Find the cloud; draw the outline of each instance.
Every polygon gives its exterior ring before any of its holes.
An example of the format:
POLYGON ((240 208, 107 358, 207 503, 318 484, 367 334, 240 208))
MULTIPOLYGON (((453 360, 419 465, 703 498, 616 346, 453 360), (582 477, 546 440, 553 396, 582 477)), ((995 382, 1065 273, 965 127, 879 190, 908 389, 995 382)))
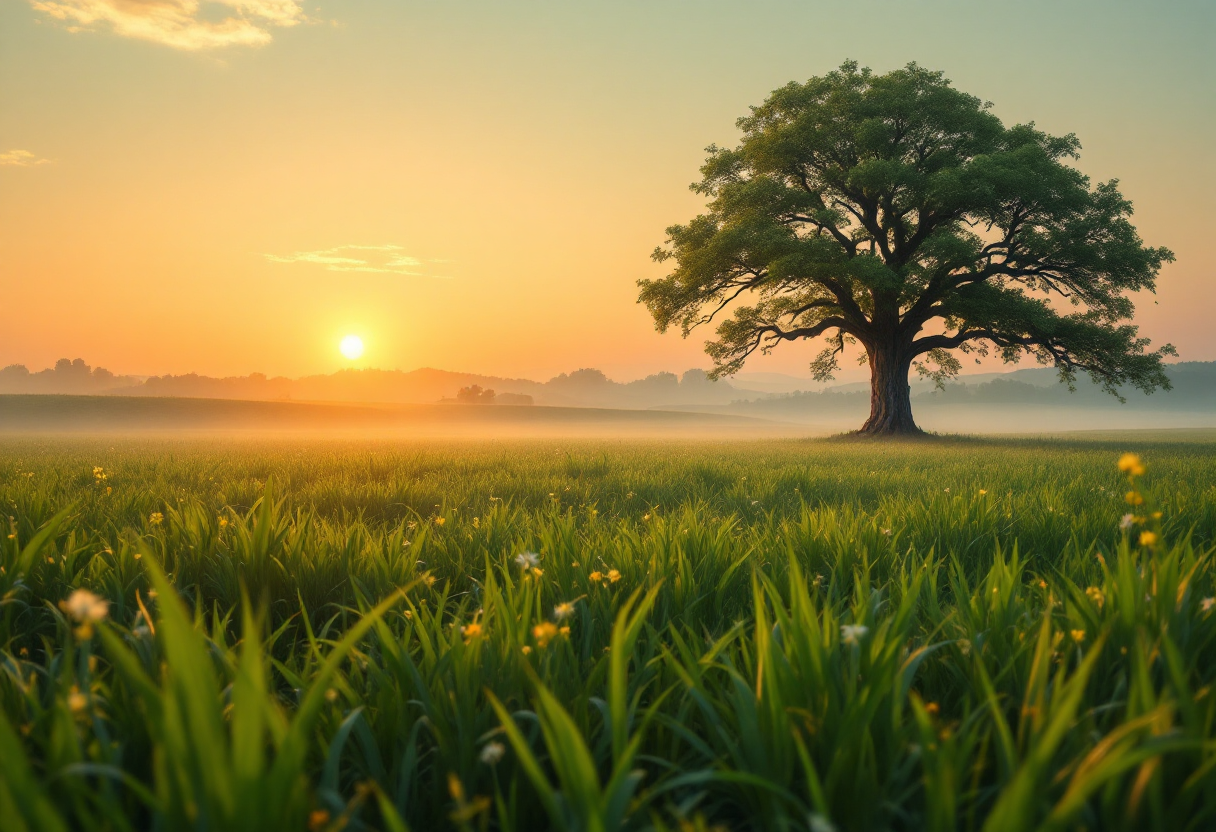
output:
POLYGON ((0 152, 0 166, 30 167, 50 163, 48 159, 39 158, 33 153, 29 151, 20 149, 15 149, 5 152, 0 152))
POLYGON ((323 266, 327 271, 382 273, 426 277, 442 277, 418 270, 428 263, 444 262, 436 260, 425 261, 403 254, 401 245, 343 245, 323 250, 299 252, 288 255, 264 254, 265 259, 278 263, 303 263, 323 266))
POLYGON ((308 20, 298 0, 29 0, 33 8, 67 24, 69 31, 107 29, 122 36, 152 41, 183 50, 204 50, 234 45, 259 46, 273 39, 269 27, 290 27, 308 20))

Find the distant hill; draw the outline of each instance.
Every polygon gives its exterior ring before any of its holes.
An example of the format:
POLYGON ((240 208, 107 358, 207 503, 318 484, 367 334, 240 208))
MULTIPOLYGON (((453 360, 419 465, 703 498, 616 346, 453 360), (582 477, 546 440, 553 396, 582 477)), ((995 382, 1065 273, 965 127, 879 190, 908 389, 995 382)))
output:
MULTIPOLYGON (((1059 382, 1057 372, 1051 368, 1035 368, 959 379, 938 390, 929 382, 913 381, 912 404, 917 423, 929 430, 979 432, 1011 432, 1142 427, 1216 426, 1216 362, 1179 362, 1166 368, 1174 389, 1146 394, 1134 389, 1122 390, 1123 404, 1083 375, 1077 380, 1075 393, 1059 382)), ((682 406, 678 409, 753 416, 842 430, 858 427, 869 412, 869 385, 851 383, 816 392, 801 392, 733 402, 725 407, 682 406)))
MULTIPOLYGON (((61 360, 52 368, 33 373, 19 364, 0 370, 0 393, 44 393, 245 400, 407 404, 429 404, 454 400, 459 390, 475 386, 496 392, 501 403, 531 401, 540 406, 699 411, 840 427, 859 425, 868 411, 868 383, 813 386, 811 380, 775 373, 746 373, 734 380, 710 381, 702 370, 689 370, 681 375, 666 372, 627 382, 614 381, 597 369, 582 369, 541 381, 424 368, 412 371, 353 369, 295 379, 259 374, 221 378, 191 374, 147 377, 118 376, 102 368, 92 368, 82 360, 61 360), (804 384, 816 391, 799 390, 804 384)), ((1030 410, 1045 418, 1048 413, 1133 414, 1167 413, 1186 414, 1185 424, 1203 423, 1216 416, 1216 362, 1179 362, 1166 368, 1175 389, 1147 396, 1135 390, 1126 390, 1124 406, 1081 375, 1075 394, 1059 383, 1055 369, 1039 367, 961 377, 939 390, 924 380, 912 379, 916 417, 926 425, 962 423, 964 413, 977 417, 990 410, 1014 424, 1030 410)))
POLYGON ((476 385, 499 394, 529 395, 536 404, 559 406, 638 408, 686 404, 718 404, 765 395, 758 391, 742 389, 726 381, 710 381, 703 370, 688 370, 681 376, 666 372, 623 383, 612 380, 597 369, 582 369, 541 382, 425 368, 406 372, 396 370, 352 369, 294 379, 254 373, 246 376, 217 378, 195 374, 153 376, 145 379, 115 375, 104 369, 92 369, 80 359, 63 360, 54 369, 33 373, 20 364, 0 370, 0 393, 49 393, 287 401, 401 403, 432 403, 454 398, 460 389, 476 385))

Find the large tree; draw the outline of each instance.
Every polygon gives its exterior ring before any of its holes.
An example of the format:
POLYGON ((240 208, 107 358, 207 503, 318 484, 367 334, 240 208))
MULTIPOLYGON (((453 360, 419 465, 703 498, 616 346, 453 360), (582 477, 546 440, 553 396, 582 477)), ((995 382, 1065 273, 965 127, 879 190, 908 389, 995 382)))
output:
POLYGON ((1123 384, 1150 391, 1169 386, 1161 356, 1176 354, 1169 344, 1153 352, 1129 322, 1134 310, 1127 293, 1154 289, 1157 273, 1172 252, 1144 245, 1129 219, 1133 209, 1113 181, 1096 185, 1070 165, 1081 147, 1075 136, 1053 137, 1029 124, 1006 127, 980 99, 954 89, 942 74, 914 65, 878 76, 850 61, 824 77, 788 84, 738 122, 743 141, 734 149, 711 148, 695 191, 709 198, 707 211, 685 225, 674 225, 653 259, 675 265, 666 278, 639 281, 641 298, 661 331, 677 323, 684 334, 717 320, 716 338, 706 343, 716 377, 736 373, 755 351, 767 352, 782 342, 827 337, 828 345, 810 365, 817 380, 829 380, 847 343, 859 343, 871 372, 871 413, 861 432, 879 434, 916 433, 907 378, 912 367, 940 383, 961 369, 958 353, 998 354, 1008 363, 1027 355, 1055 366, 1071 388, 1079 370, 1116 395, 1123 384))

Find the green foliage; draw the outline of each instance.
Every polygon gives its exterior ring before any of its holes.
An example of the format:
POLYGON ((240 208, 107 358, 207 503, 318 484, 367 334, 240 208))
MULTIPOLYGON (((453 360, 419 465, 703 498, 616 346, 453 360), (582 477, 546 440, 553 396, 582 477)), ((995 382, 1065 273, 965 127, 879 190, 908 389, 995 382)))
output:
POLYGON ((11 519, 0 553, 0 815, 9 829, 873 830, 1204 829, 1216 822, 1216 572, 1216 456, 1208 444, 1142 443, 1151 470, 1110 443, 960 441, 883 445, 844 442, 487 444, 439 449, 374 443, 265 445, 5 440, 0 452, 0 496, 11 519))
POLYGON ((879 77, 849 61, 832 73, 780 88, 738 123, 743 139, 735 149, 712 148, 694 190, 710 199, 706 213, 667 230, 669 244, 654 251, 654 259, 675 265, 667 278, 640 281, 640 296, 661 331, 677 325, 685 336, 733 308, 706 346, 718 376, 738 372, 750 355, 787 341, 829 336, 829 345, 811 365, 818 379, 830 378, 848 338, 860 342, 874 371, 906 374, 917 357, 928 354, 939 380, 959 371, 950 350, 984 353, 994 347, 1007 362, 1026 355, 1055 366, 1070 385, 1082 369, 1113 394, 1125 383, 1146 391, 1169 386, 1161 356, 1177 354, 1168 345, 1153 352, 1128 321, 1135 310, 1126 293, 1153 289, 1160 266, 1174 257, 1167 249, 1144 246, 1130 220, 1132 208, 1113 181, 1094 185, 1071 165, 1081 147, 1075 136, 1053 137, 1028 124, 1005 127, 981 100, 952 88, 943 75, 912 64, 879 77))

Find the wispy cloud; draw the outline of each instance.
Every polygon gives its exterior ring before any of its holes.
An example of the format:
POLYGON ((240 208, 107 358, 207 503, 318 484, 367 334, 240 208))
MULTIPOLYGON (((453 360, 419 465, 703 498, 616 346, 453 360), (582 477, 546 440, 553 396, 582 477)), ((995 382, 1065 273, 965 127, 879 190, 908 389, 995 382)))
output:
POLYGON ((288 255, 264 254, 265 259, 278 263, 303 263, 323 266, 327 271, 382 273, 426 277, 443 277, 425 272, 425 264, 444 262, 437 260, 423 260, 404 254, 401 245, 343 245, 323 250, 298 252, 288 255))
POLYGON ((152 41, 182 50, 203 50, 236 45, 255 46, 265 44, 273 38, 269 27, 290 27, 308 20, 298 0, 29 0, 33 8, 66 24, 71 32, 106 28, 121 36, 152 41))
POLYGON ((44 164, 48 164, 50 160, 38 157, 33 153, 29 151, 21 149, 14 149, 6 152, 0 152, 0 166, 30 167, 44 164))

